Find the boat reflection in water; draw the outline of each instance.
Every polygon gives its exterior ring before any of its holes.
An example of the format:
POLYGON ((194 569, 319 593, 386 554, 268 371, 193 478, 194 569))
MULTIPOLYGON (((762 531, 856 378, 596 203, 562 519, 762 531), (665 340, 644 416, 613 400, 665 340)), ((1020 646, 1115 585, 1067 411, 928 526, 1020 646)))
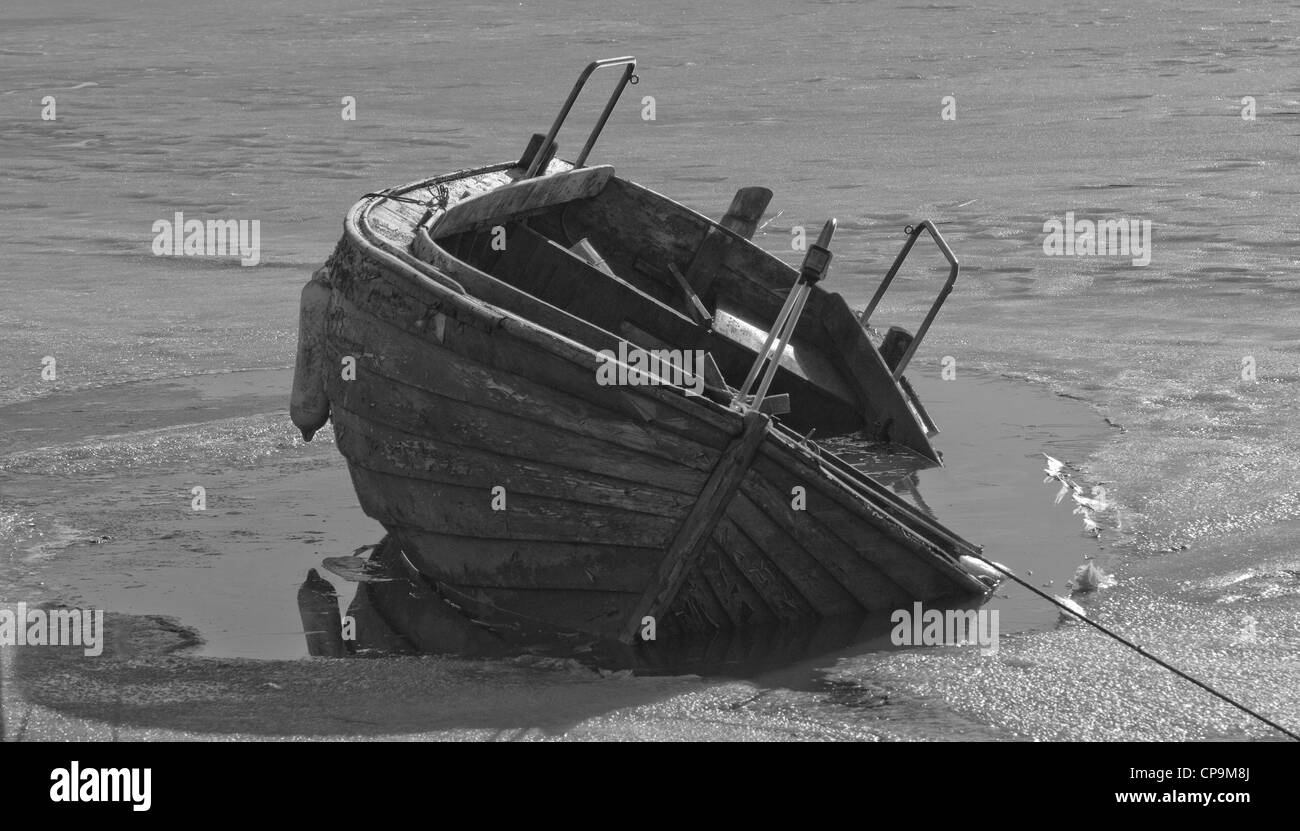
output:
MULTIPOLYGON (((382 657, 390 655, 435 654, 474 658, 517 658, 521 656, 574 660, 597 670, 631 670, 637 675, 669 675, 690 674, 744 678, 852 647, 859 650, 892 649, 890 612, 841 615, 801 624, 747 626, 699 635, 678 634, 629 644, 576 631, 566 636, 543 624, 532 628, 523 620, 487 623, 478 621, 442 595, 411 566, 392 537, 386 537, 364 558, 356 556, 325 559, 324 568, 358 586, 345 616, 340 617, 338 599, 333 585, 312 568, 297 595, 310 655, 320 657, 382 657)), ((938 610, 979 608, 983 599, 926 606, 938 610)))
MULTIPOLYGON (((867 444, 852 438, 835 437, 818 443, 822 450, 830 452, 855 469, 868 475, 922 511, 928 517, 937 518, 936 513, 925 500, 919 489, 920 471, 932 467, 929 462, 913 453, 902 451, 890 445, 877 443, 867 444)), ((963 606, 951 605, 944 608, 967 608, 963 606)))

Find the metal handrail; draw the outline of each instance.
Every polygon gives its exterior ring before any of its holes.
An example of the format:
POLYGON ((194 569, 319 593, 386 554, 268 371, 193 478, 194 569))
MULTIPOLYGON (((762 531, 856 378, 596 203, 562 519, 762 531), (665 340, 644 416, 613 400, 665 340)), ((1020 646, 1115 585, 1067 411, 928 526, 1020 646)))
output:
POLYGON ((860 324, 865 327, 889 286, 892 282, 923 229, 928 231, 950 266, 948 278, 918 331, 893 370, 893 379, 898 380, 920 344, 944 302, 953 289, 959 273, 959 262, 933 223, 927 219, 916 225, 910 225, 903 229, 908 239, 859 320, 860 324))
POLYGON ((522 178, 526 179, 538 175, 541 164, 587 80, 597 70, 606 67, 624 65, 625 69, 580 154, 575 161, 575 167, 582 167, 608 119, 625 86, 630 82, 636 84, 638 80, 634 73, 636 59, 631 56, 593 61, 583 70, 549 131, 522 178))

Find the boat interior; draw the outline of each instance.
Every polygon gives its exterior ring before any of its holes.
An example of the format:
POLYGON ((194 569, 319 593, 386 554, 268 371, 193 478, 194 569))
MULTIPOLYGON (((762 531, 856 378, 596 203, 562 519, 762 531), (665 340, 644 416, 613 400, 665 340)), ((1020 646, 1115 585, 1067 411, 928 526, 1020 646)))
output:
MULTIPOLYGON (((552 308, 579 319, 643 350, 700 350, 706 355, 703 376, 710 398, 729 404, 762 349, 769 330, 797 277, 794 269, 735 234, 674 202, 614 176, 612 167, 576 168, 514 183, 484 192, 447 209, 424 227, 428 242, 487 279, 499 281, 552 308)), ((764 407, 795 429, 817 428, 828 435, 862 428, 864 408, 839 349, 817 317, 805 316, 799 323, 774 378, 764 407)), ((833 302, 823 294, 809 309, 822 313, 833 302)))

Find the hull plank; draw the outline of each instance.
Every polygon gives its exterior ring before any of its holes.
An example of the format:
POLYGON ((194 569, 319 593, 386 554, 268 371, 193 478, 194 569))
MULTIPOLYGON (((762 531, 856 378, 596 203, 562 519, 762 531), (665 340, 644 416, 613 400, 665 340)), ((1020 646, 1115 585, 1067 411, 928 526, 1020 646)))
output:
POLYGON ((741 612, 753 624, 774 623, 786 619, 756 587, 751 577, 747 576, 738 568, 730 555, 717 544, 716 539, 711 539, 704 557, 701 561, 701 567, 708 573, 714 573, 718 576, 709 578, 724 587, 724 597, 734 598, 733 602, 743 609, 748 608, 748 612, 741 612))
POLYGON ((724 571, 711 539, 698 561, 696 572, 708 585, 733 627, 740 627, 757 623, 771 622, 773 618, 766 606, 736 571, 724 571))
POLYGON ((779 620, 786 622, 816 618, 820 616, 799 587, 774 565, 769 552, 756 543, 729 516, 722 519, 715 530, 713 542, 717 549, 723 552, 763 598, 768 607, 779 620))
POLYGON ((664 621, 663 626, 668 636, 723 630, 733 627, 733 621, 705 579, 697 572, 692 572, 682 583, 675 602, 669 611, 660 613, 658 618, 664 621))
POLYGON ((462 404, 456 411, 481 410, 499 413, 546 428, 558 430, 658 457, 699 470, 707 470, 726 436, 720 434, 716 445, 682 439, 669 441, 646 421, 662 424, 653 402, 627 403, 625 393, 616 392, 614 398, 638 416, 633 420, 575 396, 543 386, 523 376, 491 372, 456 355, 453 349, 429 345, 423 350, 426 360, 418 360, 408 345, 385 332, 371 333, 368 346, 360 342, 359 322, 333 324, 333 364, 340 364, 345 356, 355 357, 358 369, 355 380, 330 377, 327 385, 345 394, 350 386, 373 381, 379 384, 400 384, 399 398, 439 409, 452 404, 462 404), (436 354, 439 360, 427 360, 430 354, 436 354))
POLYGON ((521 588, 579 592, 604 591, 639 593, 656 569, 663 552, 658 549, 611 545, 589 545, 559 542, 484 539, 480 537, 462 537, 404 526, 395 529, 404 543, 404 550, 422 572, 438 580, 457 586, 509 586, 521 588))
POLYGON ((527 541, 555 541, 657 548, 662 550, 671 539, 678 522, 673 519, 523 494, 507 494, 506 509, 493 510, 491 491, 394 475, 369 469, 365 460, 353 460, 350 466, 353 481, 358 490, 378 496, 370 504, 382 512, 381 521, 421 528, 437 529, 460 536, 527 541))
POLYGON ((400 388, 387 379, 374 375, 348 383, 340 393, 331 392, 333 406, 358 418, 463 447, 513 456, 517 459, 606 476, 689 495, 698 492, 707 475, 693 466, 618 446, 614 443, 553 427, 545 428, 527 419, 455 401, 426 396, 416 391, 400 388))
POLYGON ((510 337, 518 326, 504 325, 492 333, 444 321, 439 339, 437 314, 409 296, 396 296, 386 280, 349 285, 336 297, 329 324, 331 335, 348 339, 370 359, 399 362, 401 372, 424 378, 434 391, 445 385, 453 389, 469 387, 473 400, 487 399, 505 407, 497 393, 512 394, 503 373, 509 374, 522 402, 535 395, 551 403, 579 407, 579 412, 602 409, 610 430, 631 417, 642 423, 651 421, 679 435, 682 440, 663 441, 660 448, 673 452, 699 444, 720 448, 729 437, 726 420, 683 412, 690 407, 678 391, 656 386, 622 387, 596 384, 597 358, 574 344, 571 348, 587 357, 589 369, 553 354, 540 353, 532 344, 510 337), (425 356, 438 345, 447 349, 448 373, 460 372, 460 378, 439 376, 442 366, 430 366, 425 356), (403 325, 394 326, 384 309, 406 303, 403 325), (433 341, 415 334, 422 328, 434 328, 433 341), (642 393, 633 408, 626 395, 631 389, 642 393), (432 321, 417 327, 417 320, 432 321))
POLYGON ((688 494, 646 485, 640 480, 617 479, 597 473, 533 462, 498 452, 481 450, 424 438, 395 429, 373 419, 364 420, 342 407, 335 411, 337 441, 340 451, 350 458, 365 458, 369 467, 381 472, 434 482, 458 484, 488 492, 499 484, 509 493, 551 497, 578 503, 610 507, 631 512, 671 518, 684 516, 694 501, 688 494))
POLYGON ((439 588, 446 592, 474 618, 491 623, 525 622, 541 630, 589 633, 605 638, 615 639, 637 598, 637 594, 593 591, 583 592, 473 586, 461 587, 439 584, 439 588))
MULTIPOLYGON (((876 505, 870 506, 847 495, 840 489, 824 486, 820 480, 809 480, 807 513, 851 550, 862 553, 877 567, 915 599, 935 599, 960 593, 969 579, 956 563, 925 542, 920 533, 895 521, 876 505), (917 569, 918 552, 932 552, 930 568, 917 569)), ((761 457, 755 461, 755 472, 765 477, 785 494, 796 484, 803 484, 769 459, 761 457)))
POLYGON ((814 486, 807 496, 819 510, 792 510, 789 494, 794 485, 783 487, 784 483, 796 481, 794 476, 781 477, 782 471, 765 471, 763 476, 753 472, 746 478, 743 493, 761 513, 777 524, 821 565, 832 578, 853 596, 865 612, 905 607, 915 595, 905 585, 901 585, 879 565, 877 548, 852 549, 824 526, 820 518, 827 502, 814 486))
MULTIPOLYGON (((846 462, 834 456, 819 453, 816 460, 819 471, 815 478, 825 479, 828 484, 827 492, 834 501, 852 511, 860 513, 864 502, 894 521, 895 525, 902 524, 913 535, 946 554, 954 560, 963 555, 979 554, 982 549, 954 535, 930 516, 902 498, 880 482, 862 474, 846 462)), ((763 466, 770 460, 789 469, 799 470, 805 467, 804 458, 798 454, 792 442, 770 442, 764 446, 763 466)))
POLYGON ((732 502, 729 513, 736 525, 744 534, 767 554, 772 567, 783 574, 819 616, 826 617, 862 611, 859 602, 791 533, 789 529, 755 505, 743 489, 732 502))

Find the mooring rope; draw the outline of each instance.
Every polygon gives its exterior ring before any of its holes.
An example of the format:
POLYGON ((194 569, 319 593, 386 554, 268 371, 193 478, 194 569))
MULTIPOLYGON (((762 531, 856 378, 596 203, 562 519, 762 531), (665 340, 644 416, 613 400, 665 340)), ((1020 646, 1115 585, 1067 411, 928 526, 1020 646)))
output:
POLYGON ((373 192, 363 194, 361 198, 381 198, 401 202, 418 205, 422 207, 431 208, 437 207, 436 201, 428 200, 421 200, 384 192, 373 192))
POLYGON ((1078 612, 1014 574, 1008 569, 978 554, 970 554, 974 558, 980 560, 1008 577, 1015 582, 1086 623, 1146 658, 1265 724, 1284 734, 1293 740, 1300 741, 1300 736, 1290 730, 1212 687, 1208 684, 1173 666, 1164 660, 1086 616, 1078 612))
POLYGON ((396 194, 389 190, 362 194, 362 198, 378 198, 418 205, 430 210, 447 208, 450 197, 448 189, 444 183, 436 183, 432 186, 434 193, 427 199, 417 199, 396 194))

